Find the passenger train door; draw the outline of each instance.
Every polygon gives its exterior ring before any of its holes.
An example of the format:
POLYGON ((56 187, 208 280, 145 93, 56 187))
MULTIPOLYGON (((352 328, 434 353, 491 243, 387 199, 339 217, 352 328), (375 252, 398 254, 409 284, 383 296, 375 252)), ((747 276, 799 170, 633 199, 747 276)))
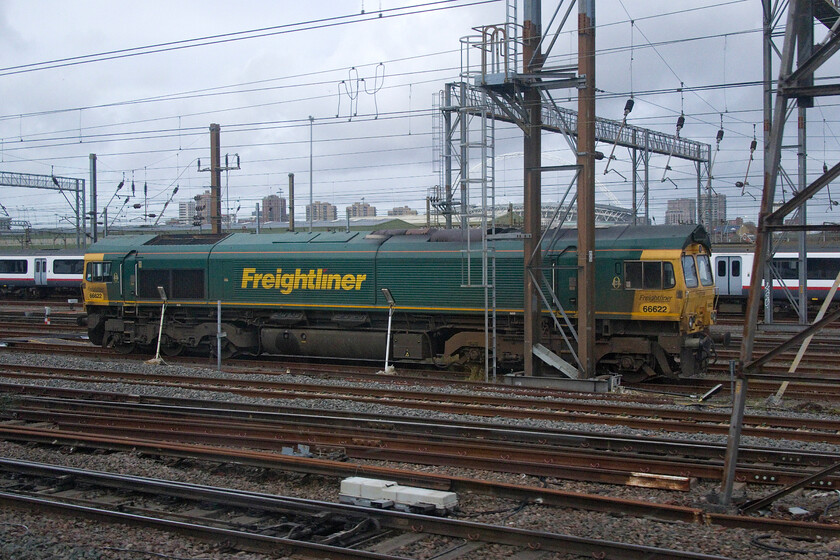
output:
POLYGON ((47 286, 47 260, 44 258, 34 258, 34 280, 36 286, 47 286))
POLYGON ((715 284, 718 290, 718 295, 738 296, 742 295, 743 285, 742 262, 742 258, 738 256, 715 256, 715 284))

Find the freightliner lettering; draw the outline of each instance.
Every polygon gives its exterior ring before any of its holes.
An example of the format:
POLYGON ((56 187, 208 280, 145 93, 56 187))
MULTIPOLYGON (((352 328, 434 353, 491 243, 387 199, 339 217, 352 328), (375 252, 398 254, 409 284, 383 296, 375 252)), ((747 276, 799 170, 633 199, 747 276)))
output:
POLYGON ((362 283, 366 280, 367 274, 330 274, 324 269, 312 269, 304 273, 299 269, 295 269, 294 273, 283 273, 281 268, 276 269, 276 273, 257 273, 255 268, 244 268, 242 272, 241 289, 256 289, 279 290, 281 294, 288 294, 295 290, 361 290, 362 283))

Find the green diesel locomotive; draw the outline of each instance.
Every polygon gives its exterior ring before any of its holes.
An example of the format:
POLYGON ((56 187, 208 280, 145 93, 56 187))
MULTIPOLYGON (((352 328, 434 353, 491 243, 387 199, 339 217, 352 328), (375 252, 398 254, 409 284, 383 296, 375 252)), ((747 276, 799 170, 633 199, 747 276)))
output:
MULTIPOLYGON (((172 356, 185 350, 215 352, 219 302, 226 356, 269 354, 379 361, 386 351, 389 304, 381 290, 386 287, 395 301, 390 352, 396 361, 431 364, 443 367, 483 364, 485 297, 479 257, 469 250, 461 230, 427 230, 261 234, 111 236, 91 246, 85 258, 84 293, 90 342, 124 351, 156 345, 159 332, 162 294, 168 298, 160 343, 162 352, 172 356)), ((714 322, 714 287, 710 264, 710 242, 703 228, 694 226, 631 226, 600 229, 596 231, 596 351, 599 370, 628 376, 693 375, 705 369, 710 352, 709 326, 714 322)), ((495 270, 497 364, 508 371, 523 367, 523 243, 517 234, 490 235, 488 242, 495 270)), ((561 230, 547 234, 543 252, 544 294, 559 303, 574 323, 577 298, 576 230, 561 230)), ((567 355, 562 334, 557 331, 549 310, 544 310, 542 344, 560 356, 567 355)))

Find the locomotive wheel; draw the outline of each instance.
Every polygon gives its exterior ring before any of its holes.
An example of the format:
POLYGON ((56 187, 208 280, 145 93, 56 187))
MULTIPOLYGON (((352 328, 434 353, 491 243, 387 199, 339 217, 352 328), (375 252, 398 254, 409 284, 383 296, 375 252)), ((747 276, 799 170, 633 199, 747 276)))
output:
POLYGON ((100 325, 92 329, 88 329, 88 337, 90 342, 95 345, 99 346, 103 346, 104 330, 104 326, 100 325))
MULTIPOLYGON (((223 338, 221 346, 221 352, 220 354, 222 359, 228 359, 238 354, 238 349, 234 344, 227 340, 223 338)), ((210 348, 210 354, 213 358, 217 356, 218 349, 217 344, 211 343, 210 348)))
POLYGON ((160 353, 168 357, 174 357, 179 355, 184 351, 184 346, 166 335, 161 339, 160 353))
POLYGON ((119 354, 129 354, 135 351, 136 345, 133 343, 124 343, 119 335, 115 333, 111 333, 107 338, 103 347, 112 348, 119 354))

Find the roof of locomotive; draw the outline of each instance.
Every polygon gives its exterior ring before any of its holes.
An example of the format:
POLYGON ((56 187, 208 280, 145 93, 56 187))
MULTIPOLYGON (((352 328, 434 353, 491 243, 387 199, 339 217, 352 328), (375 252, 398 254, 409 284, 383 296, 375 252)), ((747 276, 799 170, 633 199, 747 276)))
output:
MULTIPOLYGON (((595 229, 596 245, 599 249, 684 249, 692 243, 699 243, 709 250, 711 245, 710 238, 703 227, 695 224, 688 225, 618 226, 595 229)), ((560 229, 556 247, 560 248, 565 245, 577 246, 577 228, 560 229)), ((549 232, 545 237, 549 241, 553 234, 549 232)))
POLYGON ((371 245, 379 245, 381 241, 366 240, 365 232, 292 232, 265 234, 257 234, 242 233, 230 235, 220 242, 214 247, 213 252, 248 252, 252 253, 265 252, 309 251, 316 252, 333 248, 338 244, 343 251, 370 249, 371 245))
MULTIPOLYGON (((462 230, 440 230, 424 228, 415 230, 383 230, 372 232, 290 232, 275 234, 238 233, 217 235, 169 234, 155 235, 113 236, 102 239, 88 249, 89 253, 126 253, 135 250, 141 253, 200 252, 204 250, 216 252, 262 252, 302 250, 316 252, 340 245, 344 251, 365 251, 387 242, 390 247, 423 243, 459 242, 466 238, 462 230)), ((683 249, 692 243, 700 243, 709 250, 710 239, 703 227, 694 225, 633 226, 629 225, 595 229, 596 243, 599 249, 683 249)), ((558 230, 554 250, 577 246, 577 229, 569 228, 558 230)), ((521 241, 520 233, 505 231, 490 238, 499 241, 521 241)), ((476 230, 469 231, 471 241, 479 241, 481 234, 476 230)), ((544 241, 549 244, 555 235, 549 231, 544 241)))
POLYGON ((155 235, 144 234, 146 235, 132 235, 128 236, 118 235, 110 236, 101 238, 87 248, 87 253, 119 253, 124 254, 143 245, 146 242, 156 237, 155 235))

